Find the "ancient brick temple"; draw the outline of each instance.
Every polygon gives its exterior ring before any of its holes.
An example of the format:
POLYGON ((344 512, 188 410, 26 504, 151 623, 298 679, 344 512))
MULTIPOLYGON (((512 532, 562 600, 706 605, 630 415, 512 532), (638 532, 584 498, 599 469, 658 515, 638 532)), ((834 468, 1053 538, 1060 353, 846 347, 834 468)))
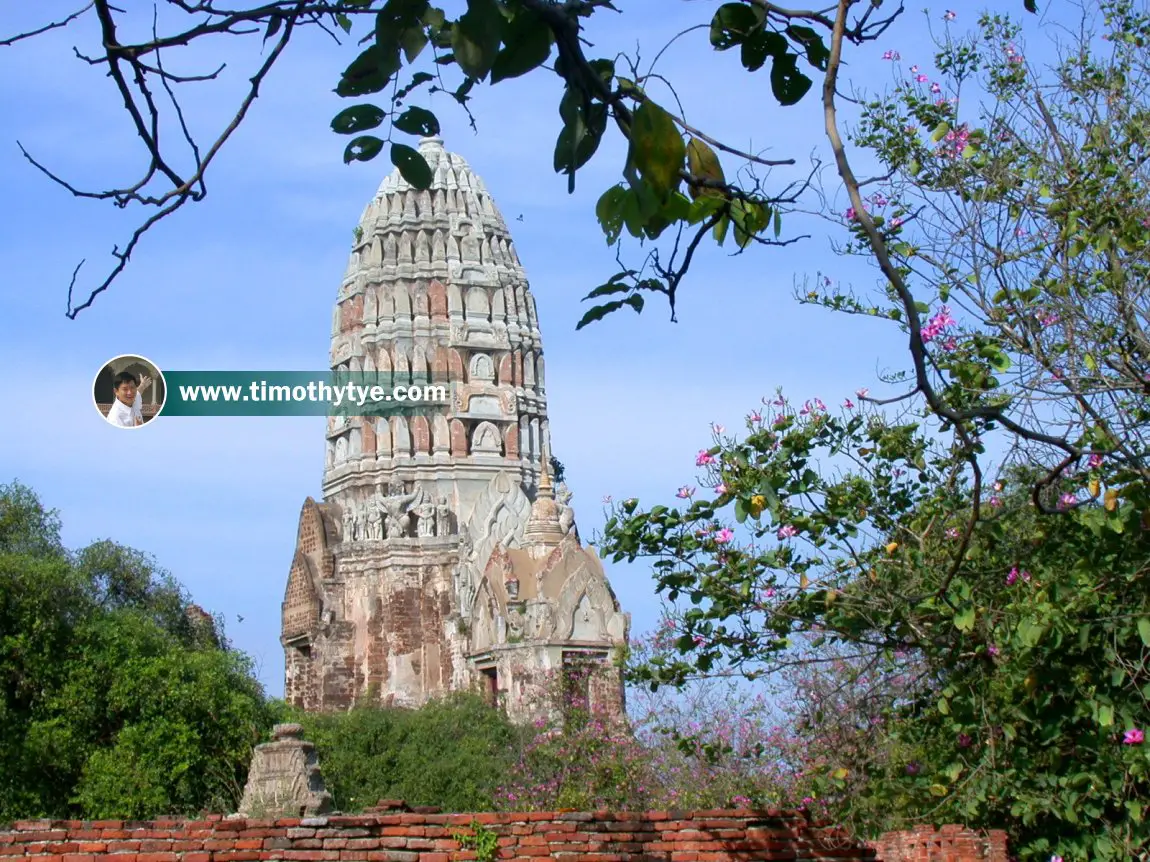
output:
POLYGON ((446 691, 477 688, 502 703, 515 720, 533 720, 550 707, 542 692, 548 680, 590 664, 594 671, 575 674, 590 705, 622 711, 622 682, 614 661, 628 634, 629 615, 622 613, 595 552, 581 545, 565 485, 552 486, 542 344, 535 305, 506 225, 483 183, 459 156, 445 151, 439 138, 426 138, 419 145, 435 176, 430 191, 416 191, 396 171, 384 180, 362 217, 334 313, 330 362, 333 370, 449 378, 451 403, 406 416, 328 419, 322 502, 305 501, 283 606, 282 628, 288 701, 310 710, 346 709, 358 701, 413 706, 446 691))

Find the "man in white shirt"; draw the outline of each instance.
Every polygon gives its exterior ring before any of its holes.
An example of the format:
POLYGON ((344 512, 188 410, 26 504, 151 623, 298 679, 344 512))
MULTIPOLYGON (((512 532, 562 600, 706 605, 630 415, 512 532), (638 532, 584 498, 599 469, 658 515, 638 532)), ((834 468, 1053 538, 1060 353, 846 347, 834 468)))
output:
POLYGON ((151 379, 145 376, 138 380, 134 374, 124 371, 116 375, 113 381, 115 399, 106 417, 110 423, 119 427, 136 427, 143 424, 141 394, 151 384, 151 379))

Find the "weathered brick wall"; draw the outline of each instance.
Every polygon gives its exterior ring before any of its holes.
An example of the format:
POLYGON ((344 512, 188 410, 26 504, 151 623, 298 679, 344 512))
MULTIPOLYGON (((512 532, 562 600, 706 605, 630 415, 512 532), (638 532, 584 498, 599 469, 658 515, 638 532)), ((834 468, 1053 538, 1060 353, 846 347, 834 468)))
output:
POLYGON ((941 859, 951 862, 1008 862, 1006 833, 999 830, 982 832, 948 824, 937 829, 931 826, 920 826, 910 831, 886 833, 872 844, 882 862, 934 862, 941 859))
POLYGON ((413 812, 389 813, 387 806, 380 813, 298 819, 228 819, 213 815, 201 820, 116 821, 23 821, 0 833, 0 860, 35 860, 39 862, 321 862, 451 862, 478 858, 460 837, 473 835, 473 821, 498 835, 498 859, 534 862, 545 856, 580 862, 735 862, 739 860, 881 860, 885 862, 972 862, 983 859, 1005 862, 1005 839, 995 835, 985 839, 958 827, 884 836, 872 849, 825 824, 810 821, 802 813, 718 810, 689 812, 593 813, 560 812, 458 815, 413 812))

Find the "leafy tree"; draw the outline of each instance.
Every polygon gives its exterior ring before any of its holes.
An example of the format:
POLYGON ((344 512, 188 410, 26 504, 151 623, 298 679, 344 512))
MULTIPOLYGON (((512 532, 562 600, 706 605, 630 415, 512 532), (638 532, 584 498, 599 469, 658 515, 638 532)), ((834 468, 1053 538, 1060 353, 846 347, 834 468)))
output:
POLYGON ((0 820, 28 817, 142 817, 234 809, 243 786, 253 747, 270 728, 273 714, 245 656, 229 648, 173 579, 144 555, 105 540, 71 554, 61 546, 57 513, 46 511, 30 488, 16 484, 0 487, 0 753, 6 766, 0 779, 0 820))
MULTIPOLYGON (((439 7, 426 0, 286 0, 225 7, 168 0, 163 14, 146 20, 148 36, 138 41, 127 35, 136 20, 107 0, 96 0, 73 14, 0 41, 5 46, 93 17, 101 40, 84 59, 106 72, 145 154, 139 182, 123 187, 91 191, 77 188, 24 151, 30 163, 77 196, 142 208, 150 213, 122 246, 113 251, 114 266, 78 305, 69 290, 68 317, 75 317, 122 272, 140 239, 157 221, 204 197, 210 165, 246 117, 262 85, 297 33, 314 27, 356 36, 360 51, 338 78, 335 92, 354 102, 332 119, 332 130, 350 137, 343 159, 368 162, 384 152, 412 185, 426 189, 431 179, 430 167, 405 136, 436 135, 440 119, 414 101, 436 92, 446 92, 472 118, 468 105, 474 87, 550 70, 564 85, 553 165, 574 189, 575 177, 613 127, 628 143, 619 183, 603 191, 595 212, 612 246, 626 234, 648 245, 640 263, 625 268, 588 294, 588 299, 608 298, 587 312, 580 326, 627 306, 640 312, 649 293, 665 295, 673 311, 678 288, 706 236, 721 245, 730 233, 736 246, 788 244, 797 238, 783 238, 783 215, 809 191, 809 181, 777 182, 770 171, 794 159, 770 159, 722 141, 691 124, 678 106, 673 84, 635 58, 588 56, 587 25, 626 8, 607 0, 454 0, 439 7), (171 71, 188 67, 187 58, 173 56, 220 37, 254 37, 260 54, 233 116, 206 139, 198 138, 184 121, 177 95, 181 85, 217 79, 223 70, 205 68, 200 76, 171 71), (156 130, 170 121, 183 135, 163 144, 156 130), (178 167, 190 155, 190 167, 178 167)), ((704 29, 711 50, 739 52, 748 91, 766 90, 781 107, 791 106, 835 80, 843 44, 868 45, 882 36, 904 10, 901 0, 839 0, 823 10, 800 10, 766 0, 734 0, 717 6, 676 39, 704 29)), ((1023 0, 1026 10, 1037 12, 1034 0, 1023 0)))
POLYGON ((511 767, 521 733, 500 710, 492 709, 481 697, 463 693, 434 701, 419 709, 359 706, 343 714, 293 714, 305 726, 305 737, 316 745, 325 782, 339 810, 356 812, 383 799, 402 799, 410 804, 434 806, 453 812, 490 810, 494 789, 511 767))

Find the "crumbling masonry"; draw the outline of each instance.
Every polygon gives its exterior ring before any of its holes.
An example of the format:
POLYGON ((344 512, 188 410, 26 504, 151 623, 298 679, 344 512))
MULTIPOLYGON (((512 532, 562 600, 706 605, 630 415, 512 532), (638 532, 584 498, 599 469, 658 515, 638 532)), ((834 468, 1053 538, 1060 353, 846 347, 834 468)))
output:
POLYGON ((534 302, 503 218, 480 180, 460 157, 445 151, 439 138, 425 138, 419 148, 435 174, 431 189, 417 192, 394 171, 365 210, 334 312, 330 364, 335 372, 379 372, 413 379, 449 379, 451 404, 404 416, 328 419, 322 502, 305 501, 283 606, 282 639, 286 658, 286 698, 307 710, 346 709, 357 701, 414 706, 447 691, 478 688, 503 703, 512 719, 528 722, 550 708, 542 693, 546 679, 567 669, 592 665, 584 694, 590 706, 621 714, 624 689, 613 659, 628 637, 629 615, 622 613, 595 552, 581 545, 565 485, 552 486, 542 342, 534 302))

